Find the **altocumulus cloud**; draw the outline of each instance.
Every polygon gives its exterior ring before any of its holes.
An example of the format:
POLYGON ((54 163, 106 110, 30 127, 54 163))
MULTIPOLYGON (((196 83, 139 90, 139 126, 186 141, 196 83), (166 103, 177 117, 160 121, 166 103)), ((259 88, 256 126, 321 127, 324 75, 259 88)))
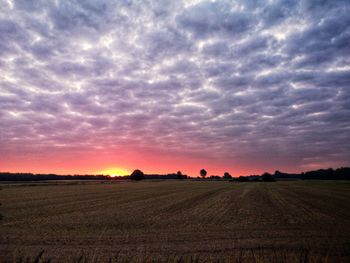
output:
POLYGON ((333 0, 282 0, 260 1, 251 0, 223 1, 131 1, 94 0, 80 1, 0 0, 0 154, 5 160, 14 156, 27 156, 65 151, 78 153, 128 147, 132 149, 220 160, 226 164, 257 165, 261 167, 292 167, 297 170, 326 166, 348 165, 350 157, 350 2, 333 0))

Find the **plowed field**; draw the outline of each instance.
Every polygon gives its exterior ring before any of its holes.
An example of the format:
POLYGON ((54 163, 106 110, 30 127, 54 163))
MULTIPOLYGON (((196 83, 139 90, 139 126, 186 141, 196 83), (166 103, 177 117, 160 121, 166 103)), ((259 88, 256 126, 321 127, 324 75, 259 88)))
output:
POLYGON ((246 183, 190 181, 144 181, 136 182, 103 183, 99 182, 50 183, 44 184, 30 183, 5 184, 0 194, 1 203, 0 210, 4 217, 0 224, 0 257, 4 263, 27 259, 33 260, 42 252, 41 259, 49 259, 54 262, 75 261, 87 262, 120 261, 187 261, 191 262, 220 260, 239 261, 287 261, 291 262, 324 260, 331 262, 348 261, 350 257, 350 182, 318 181, 302 181, 267 183, 246 183))

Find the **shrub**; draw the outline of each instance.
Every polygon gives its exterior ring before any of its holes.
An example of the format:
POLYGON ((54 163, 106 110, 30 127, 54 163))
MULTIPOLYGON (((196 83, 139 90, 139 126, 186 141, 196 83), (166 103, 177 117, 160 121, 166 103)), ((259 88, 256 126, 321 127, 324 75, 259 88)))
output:
POLYGON ((262 176, 262 181, 267 182, 275 182, 275 178, 270 174, 266 172, 266 174, 265 172, 262 176))
POLYGON ((227 172, 225 172, 223 178, 226 179, 232 179, 232 176, 227 172))
POLYGON ((243 176, 239 176, 238 181, 241 182, 248 182, 249 180, 247 177, 243 176))
POLYGON ((133 180, 138 180, 136 181, 144 179, 144 174, 141 170, 137 169, 135 170, 134 170, 130 176, 130 179, 133 180))
POLYGON ((205 169, 201 169, 200 172, 200 176, 201 174, 202 178, 205 178, 206 174, 207 176, 207 171, 205 169))

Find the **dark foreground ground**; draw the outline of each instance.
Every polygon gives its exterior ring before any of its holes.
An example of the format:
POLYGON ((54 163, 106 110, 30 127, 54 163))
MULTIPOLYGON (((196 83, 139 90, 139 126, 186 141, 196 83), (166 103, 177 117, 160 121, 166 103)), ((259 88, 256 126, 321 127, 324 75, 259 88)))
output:
POLYGON ((350 182, 322 181, 302 181, 267 183, 198 182, 185 181, 149 181, 145 182, 122 182, 112 183, 90 182, 30 183, 2 184, 3 189, 0 193, 1 204, 0 210, 4 217, 0 224, 0 262, 30 262, 51 260, 51 262, 193 262, 201 261, 258 262, 350 262, 350 182))

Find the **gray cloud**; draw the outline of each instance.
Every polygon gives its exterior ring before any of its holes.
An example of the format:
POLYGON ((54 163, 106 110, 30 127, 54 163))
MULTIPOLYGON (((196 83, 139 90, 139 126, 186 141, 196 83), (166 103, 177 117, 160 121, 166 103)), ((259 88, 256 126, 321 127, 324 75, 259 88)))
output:
POLYGON ((193 34, 197 38, 201 39, 211 37, 220 36, 221 34, 229 36, 239 36, 253 27, 254 20, 249 13, 232 10, 232 6, 228 3, 224 2, 213 2, 205 1, 194 6, 185 9, 182 13, 177 16, 177 21, 179 26, 193 34))

